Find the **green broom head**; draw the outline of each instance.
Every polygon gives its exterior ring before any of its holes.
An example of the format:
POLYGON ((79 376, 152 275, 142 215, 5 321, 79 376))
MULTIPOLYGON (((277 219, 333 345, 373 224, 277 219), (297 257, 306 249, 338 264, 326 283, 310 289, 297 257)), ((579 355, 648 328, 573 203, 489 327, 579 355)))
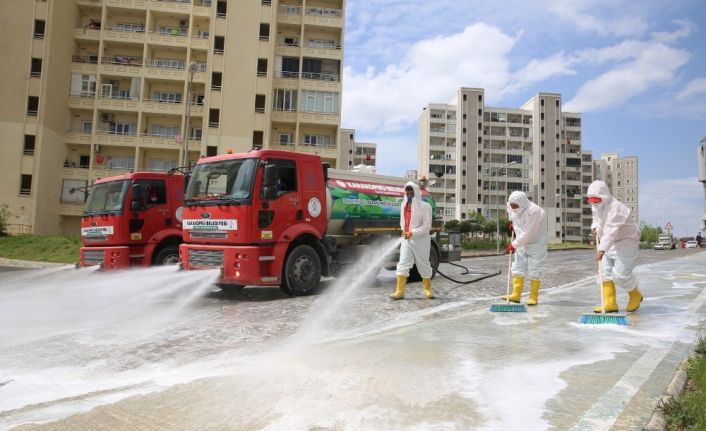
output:
POLYGON ((623 314, 605 314, 601 313, 595 314, 582 314, 579 320, 579 323, 584 324, 612 324, 617 325, 628 326, 629 322, 627 316, 623 314))
POLYGON ((490 308, 490 312, 527 312, 527 308, 525 304, 506 302, 502 303, 492 304, 490 308))

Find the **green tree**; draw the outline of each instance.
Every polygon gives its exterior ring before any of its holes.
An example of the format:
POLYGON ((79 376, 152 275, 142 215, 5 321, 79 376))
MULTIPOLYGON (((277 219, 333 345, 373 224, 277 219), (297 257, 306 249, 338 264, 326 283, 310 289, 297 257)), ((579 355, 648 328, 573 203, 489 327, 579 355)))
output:
POLYGON ((462 235, 462 236, 466 235, 472 231, 472 223, 468 220, 462 220, 459 225, 459 229, 462 235))
POLYGON ((496 221, 494 220, 487 219, 484 224, 483 227, 484 239, 488 237, 491 237, 496 231, 496 221))
POLYGON ((7 236, 8 234, 7 230, 10 214, 9 208, 7 204, 2 204, 0 207, 0 236, 7 236))
POLYGON ((446 231, 457 230, 459 229, 460 221, 456 220, 450 220, 446 222, 445 221, 444 228, 446 231))
POLYGON ((480 213, 476 212, 469 212, 467 221, 470 223, 470 227, 471 237, 475 236, 475 234, 484 232, 483 231, 486 220, 484 216, 480 213))
POLYGON ((640 224, 640 241, 650 243, 654 243, 658 241, 658 236, 663 232, 661 226, 654 227, 650 225, 643 221, 640 224))

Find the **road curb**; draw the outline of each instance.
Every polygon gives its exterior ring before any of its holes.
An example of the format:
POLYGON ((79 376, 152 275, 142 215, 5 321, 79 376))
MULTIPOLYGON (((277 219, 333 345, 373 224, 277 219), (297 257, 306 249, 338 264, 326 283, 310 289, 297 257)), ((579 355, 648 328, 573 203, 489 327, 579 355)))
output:
MULTIPOLYGON (((641 431, 666 431, 667 427, 665 418, 660 407, 674 398, 681 396, 684 392, 688 381, 687 374, 688 361, 695 355, 693 351, 681 362, 674 375, 665 392, 656 405, 649 422, 641 431)), ((706 325, 702 325, 700 332, 702 335, 706 334, 706 325)))

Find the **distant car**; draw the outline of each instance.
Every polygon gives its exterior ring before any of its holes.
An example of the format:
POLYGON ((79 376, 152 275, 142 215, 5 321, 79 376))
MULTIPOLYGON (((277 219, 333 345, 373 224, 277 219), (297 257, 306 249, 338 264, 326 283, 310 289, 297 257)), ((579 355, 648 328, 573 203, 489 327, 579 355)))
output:
POLYGON ((672 245, 666 242, 658 242, 652 248, 656 250, 670 250, 672 249, 672 245))
POLYGON ((693 240, 691 240, 686 242, 686 248, 696 248, 698 244, 697 241, 693 240))

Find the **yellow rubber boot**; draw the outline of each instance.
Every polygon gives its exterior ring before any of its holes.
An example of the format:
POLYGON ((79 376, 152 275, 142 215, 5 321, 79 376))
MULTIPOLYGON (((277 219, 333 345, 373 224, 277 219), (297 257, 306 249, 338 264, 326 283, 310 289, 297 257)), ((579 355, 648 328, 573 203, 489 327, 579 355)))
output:
MULTIPOLYGON (((618 312, 619 308, 616 301, 616 292, 614 282, 610 280, 603 282, 603 291, 605 311, 607 313, 611 313, 618 312)), ((594 313, 602 313, 603 311, 602 306, 598 306, 594 308, 594 313)))
POLYGON ((516 303, 520 303, 523 287, 524 281, 524 277, 518 276, 514 276, 512 280, 513 287, 513 291, 510 296, 504 295, 501 298, 504 300, 508 300, 516 303))
POLYGON ((533 279, 532 278, 530 288, 531 286, 530 294, 527 303, 527 305, 537 305, 538 303, 538 296, 540 285, 541 284, 540 280, 533 279))
POLYGON ((640 307, 642 300, 643 302, 643 297, 640 291, 639 291, 637 287, 628 292, 629 299, 626 310, 629 312, 632 312, 636 310, 640 307))
POLYGON ((422 283, 424 290, 425 295, 427 299, 433 299, 434 295, 432 294, 431 285, 431 279, 427 278, 426 278, 422 280, 422 283))
POLYGON ((406 286, 407 277, 398 275, 397 277, 397 281, 396 288, 395 292, 389 296, 392 299, 397 300, 404 299, 404 294, 406 286))

